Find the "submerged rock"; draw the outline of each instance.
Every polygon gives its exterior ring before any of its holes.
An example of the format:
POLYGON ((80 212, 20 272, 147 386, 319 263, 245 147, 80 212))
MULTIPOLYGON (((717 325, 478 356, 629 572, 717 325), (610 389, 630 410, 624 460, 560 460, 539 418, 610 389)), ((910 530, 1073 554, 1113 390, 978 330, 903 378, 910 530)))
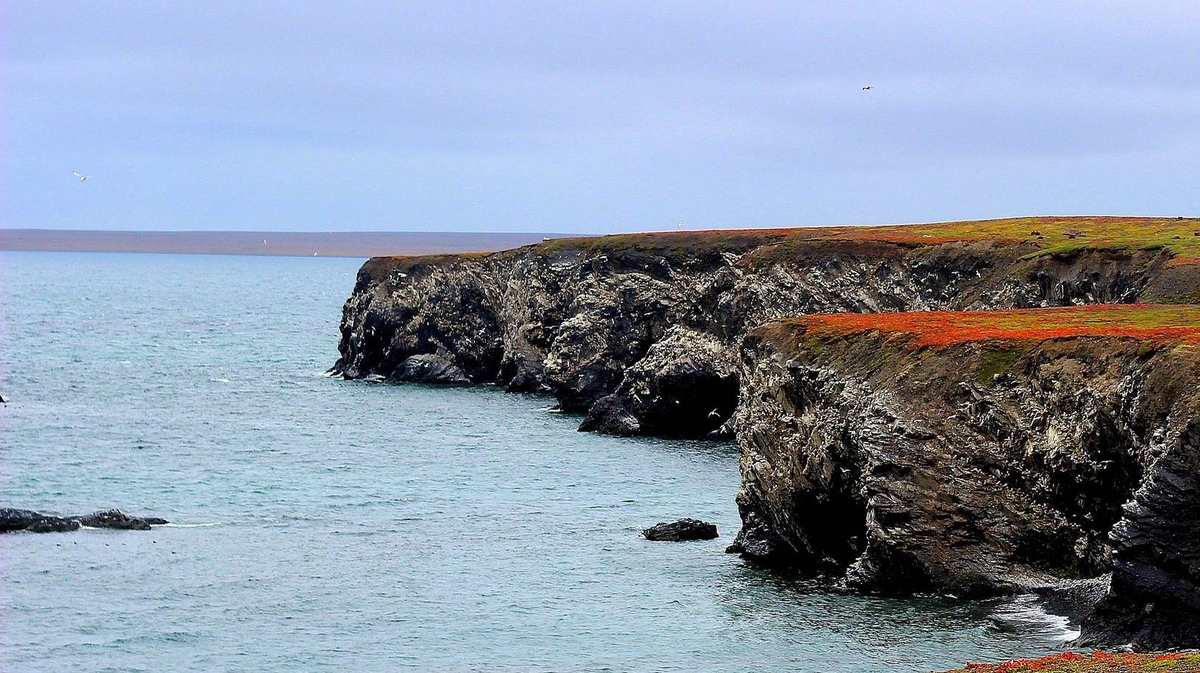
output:
POLYGON ((718 537, 716 525, 701 520, 690 518, 684 518, 673 522, 661 522, 652 527, 642 531, 643 536, 649 541, 685 541, 714 539, 718 537))
POLYGON ((168 520, 157 517, 134 517, 116 509, 98 511, 91 514, 74 517, 61 517, 42 514, 36 511, 11 508, 0 508, 0 533, 23 531, 39 533, 72 531, 83 527, 128 530, 150 530, 152 526, 166 524, 168 520))

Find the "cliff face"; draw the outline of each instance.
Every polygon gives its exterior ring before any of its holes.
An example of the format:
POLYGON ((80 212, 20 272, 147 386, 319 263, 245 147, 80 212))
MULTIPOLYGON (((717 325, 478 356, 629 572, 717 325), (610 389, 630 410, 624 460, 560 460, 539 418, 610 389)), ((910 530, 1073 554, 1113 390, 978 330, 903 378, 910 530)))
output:
POLYGON ((498 254, 374 259, 365 264, 344 310, 336 372, 348 378, 378 377, 403 381, 500 383, 515 391, 551 392, 564 410, 589 413, 583 427, 617 433, 698 436, 721 430, 737 404, 737 346, 746 330, 771 319, 816 313, 1008 308, 1133 301, 1180 294, 1200 287, 1195 266, 1174 267, 1166 250, 1115 250, 1083 248, 1058 254, 1041 254, 1033 242, 980 240, 931 243, 829 238, 819 232, 806 238, 794 232, 703 234, 686 233, 553 241, 498 254))
POLYGON ((1041 340, 980 339, 935 347, 914 347, 910 337, 874 330, 835 336, 816 334, 804 319, 767 324, 750 332, 742 349, 742 395, 733 424, 742 448, 743 486, 737 498, 745 525, 732 549, 763 561, 840 576, 851 588, 893 594, 933 591, 970 595, 1061 587, 1066 582, 1114 573, 1106 606, 1086 623, 1085 634, 1095 642, 1157 646, 1200 646, 1196 620, 1200 615, 1200 435, 1200 348, 1196 344, 1117 337, 1064 337, 1041 340), (1145 623, 1153 612, 1160 624, 1145 623))
POLYGON ((1099 642, 1154 647, 1199 645, 1200 609, 1200 352, 1179 331, 1200 327, 1200 314, 1175 315, 1168 308, 1128 313, 1014 312, 998 333, 982 319, 998 310, 1144 302, 1200 303, 1200 223, 1174 220, 1104 220, 1084 218, 856 229, 665 234, 558 240, 496 254, 372 259, 363 267, 344 311, 336 372, 345 377, 447 383, 497 383, 515 391, 550 392, 564 410, 586 413, 581 430, 691 437, 735 435, 742 449, 741 531, 732 549, 759 561, 835 576, 855 589, 893 594, 932 591, 977 595, 1016 590, 1056 591, 1076 580, 1106 596, 1085 622, 1085 635, 1099 642), (913 318, 902 311, 988 311, 930 327, 918 338, 895 333, 913 318), (892 323, 828 332, 799 317, 814 314, 834 319, 890 318, 892 323), (1075 321, 1065 333, 1033 333, 1048 314, 1075 321))

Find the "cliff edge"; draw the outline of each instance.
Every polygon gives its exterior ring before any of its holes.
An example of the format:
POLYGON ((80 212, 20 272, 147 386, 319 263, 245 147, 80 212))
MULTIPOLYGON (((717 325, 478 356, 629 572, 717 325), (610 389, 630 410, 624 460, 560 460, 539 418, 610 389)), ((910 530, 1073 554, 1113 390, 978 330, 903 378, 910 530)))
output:
POLYGON ((1153 218, 1024 218, 1007 220, 905 226, 644 234, 554 240, 493 254, 374 258, 364 265, 344 309, 336 372, 344 377, 451 383, 499 383, 511 390, 550 392, 564 410, 588 413, 582 428, 613 433, 695 437, 724 432, 738 400, 737 349, 746 330, 770 320, 818 313, 996 309, 1138 302, 1200 302, 1200 220, 1153 218))

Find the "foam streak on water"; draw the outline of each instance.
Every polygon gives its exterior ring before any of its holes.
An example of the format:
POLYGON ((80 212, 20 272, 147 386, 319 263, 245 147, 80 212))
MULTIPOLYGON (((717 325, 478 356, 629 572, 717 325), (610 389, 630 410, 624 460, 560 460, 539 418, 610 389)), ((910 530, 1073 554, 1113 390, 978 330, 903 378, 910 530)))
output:
POLYGON ((334 360, 340 304, 352 287, 358 262, 352 260, 24 253, 0 254, 0 392, 12 401, 0 410, 0 504, 71 514, 112 506, 177 522, 148 532, 98 530, 0 537, 0 669, 11 671, 92 670, 120 671, 671 670, 925 671, 973 660, 1045 654, 1058 635, 1007 627, 1005 613, 988 606, 931 599, 896 601, 841 596, 747 567, 721 550, 736 530, 737 451, 732 445, 607 438, 575 432, 577 417, 543 413, 549 401, 488 388, 434 388, 345 381, 319 376, 334 360), (647 543, 638 528, 683 515, 716 521, 722 538, 693 544, 647 543))

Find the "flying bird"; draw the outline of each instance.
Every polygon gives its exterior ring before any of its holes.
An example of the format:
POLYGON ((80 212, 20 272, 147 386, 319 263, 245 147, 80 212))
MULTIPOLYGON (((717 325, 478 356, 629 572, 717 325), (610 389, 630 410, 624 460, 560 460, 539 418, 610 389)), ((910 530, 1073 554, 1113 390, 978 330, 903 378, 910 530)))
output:
POLYGON ((90 176, 81 174, 77 171, 73 171, 73 175, 78 178, 81 182, 87 180, 90 176))
POLYGON ((677 228, 682 229, 684 226, 684 221, 680 220, 677 224, 677 228))
POLYGON ((862 87, 862 91, 868 91, 873 89, 873 86, 869 85, 862 87))

